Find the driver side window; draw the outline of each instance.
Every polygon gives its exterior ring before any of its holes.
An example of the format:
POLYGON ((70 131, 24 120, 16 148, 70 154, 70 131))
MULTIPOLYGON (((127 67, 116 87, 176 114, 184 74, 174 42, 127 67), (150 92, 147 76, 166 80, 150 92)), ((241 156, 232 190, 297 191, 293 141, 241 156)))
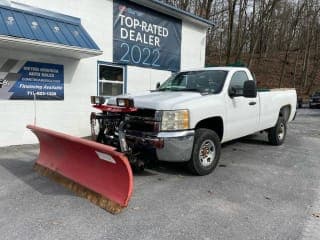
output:
POLYGON ((238 96, 242 96, 243 94, 244 82, 248 80, 250 80, 249 79, 245 71, 238 71, 233 74, 230 84, 229 89, 231 89, 236 92, 234 93, 238 96))

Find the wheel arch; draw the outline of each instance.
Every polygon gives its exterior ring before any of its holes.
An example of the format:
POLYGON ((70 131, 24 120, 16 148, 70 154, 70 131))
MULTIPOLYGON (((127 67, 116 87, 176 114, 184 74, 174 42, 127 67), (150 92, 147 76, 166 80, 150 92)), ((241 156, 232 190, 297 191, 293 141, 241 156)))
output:
POLYGON ((218 116, 214 116, 216 117, 212 117, 204 119, 200 121, 196 124, 195 129, 204 128, 212 130, 216 132, 220 139, 220 142, 223 138, 224 134, 224 123, 222 117, 218 116))
POLYGON ((289 104, 282 106, 280 109, 279 113, 279 117, 283 117, 287 123, 289 119, 291 114, 291 110, 292 108, 290 104, 289 104))

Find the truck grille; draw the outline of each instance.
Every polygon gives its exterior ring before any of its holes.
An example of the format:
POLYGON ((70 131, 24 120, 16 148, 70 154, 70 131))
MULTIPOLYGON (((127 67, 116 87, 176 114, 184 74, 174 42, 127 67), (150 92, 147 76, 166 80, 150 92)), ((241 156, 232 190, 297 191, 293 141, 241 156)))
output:
POLYGON ((147 119, 150 119, 155 120, 155 116, 156 110, 150 109, 138 109, 138 111, 131 113, 130 112, 130 116, 135 117, 147 119))
POLYGON ((159 128, 159 123, 156 119, 156 110, 150 109, 138 109, 138 111, 131 113, 126 116, 126 120, 130 121, 129 122, 126 127, 127 130, 140 132, 143 133, 153 133, 158 132, 159 128))

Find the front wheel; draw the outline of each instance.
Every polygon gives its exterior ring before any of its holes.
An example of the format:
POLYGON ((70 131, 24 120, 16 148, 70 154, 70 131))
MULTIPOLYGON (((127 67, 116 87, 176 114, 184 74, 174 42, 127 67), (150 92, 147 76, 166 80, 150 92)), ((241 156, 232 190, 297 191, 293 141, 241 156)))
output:
POLYGON ((203 176, 211 173, 216 167, 220 158, 221 146, 220 140, 218 136, 214 131, 207 129, 197 129, 195 133, 195 137, 192 155, 192 159, 188 162, 188 166, 190 170, 193 174, 203 176))
POLYGON ((277 146, 282 145, 285 139, 287 131, 287 124, 284 118, 283 117, 279 117, 279 118, 276 125, 273 128, 269 129, 268 134, 269 143, 272 145, 277 146))

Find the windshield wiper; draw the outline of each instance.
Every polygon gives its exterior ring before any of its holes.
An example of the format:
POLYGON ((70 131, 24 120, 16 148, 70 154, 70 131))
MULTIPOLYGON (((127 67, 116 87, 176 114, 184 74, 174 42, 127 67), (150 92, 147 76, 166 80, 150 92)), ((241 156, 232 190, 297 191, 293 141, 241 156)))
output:
POLYGON ((156 91, 163 91, 172 90, 172 88, 163 88, 155 90, 156 91))
POLYGON ((187 88, 183 89, 178 89, 175 91, 189 91, 194 92, 192 91, 197 92, 201 92, 200 89, 194 88, 187 88))
POLYGON ((177 88, 163 88, 161 89, 156 90, 158 91, 185 91, 185 89, 177 88))
POLYGON ((181 91, 194 92, 205 93, 209 91, 201 91, 200 89, 194 88, 162 88, 164 89, 159 89, 155 91, 181 91))

